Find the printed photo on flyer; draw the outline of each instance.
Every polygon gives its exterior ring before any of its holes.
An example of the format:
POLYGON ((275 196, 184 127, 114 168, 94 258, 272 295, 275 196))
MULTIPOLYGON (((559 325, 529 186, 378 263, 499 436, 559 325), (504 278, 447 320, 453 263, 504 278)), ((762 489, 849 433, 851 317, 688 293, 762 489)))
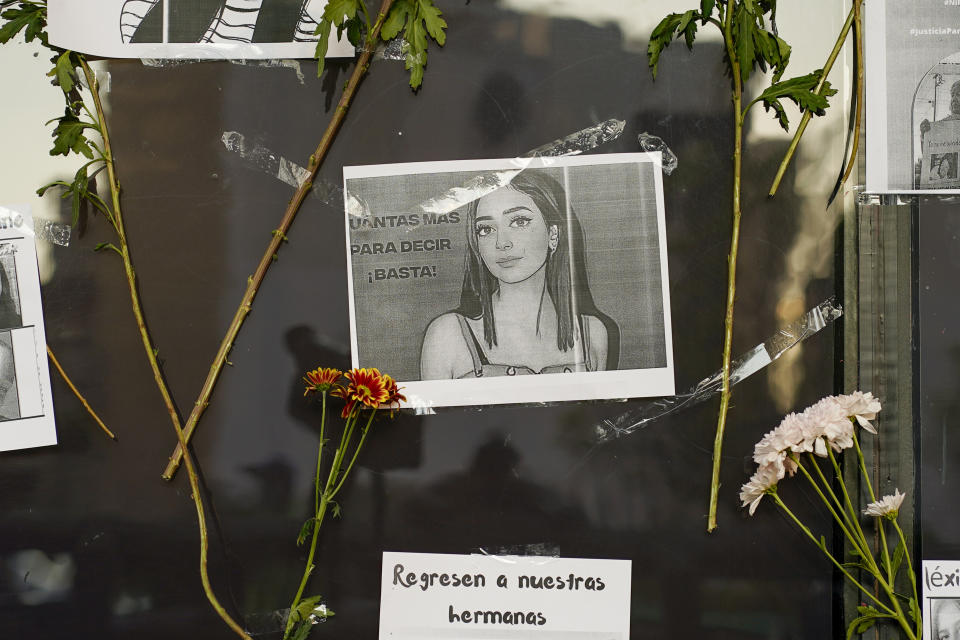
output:
POLYGON ((0 207, 0 450, 10 450, 57 444, 47 358, 33 222, 26 207, 0 207))
POLYGON ((615 154, 556 158, 480 160, 349 167, 344 169, 353 366, 375 367, 399 380, 411 404, 430 406, 519 403, 670 395, 674 390, 665 226, 659 154, 615 154))
POLYGON ((865 0, 865 46, 867 146, 866 187, 867 192, 928 193, 960 193, 960 173, 957 166, 960 153, 960 3, 937 0, 865 0))

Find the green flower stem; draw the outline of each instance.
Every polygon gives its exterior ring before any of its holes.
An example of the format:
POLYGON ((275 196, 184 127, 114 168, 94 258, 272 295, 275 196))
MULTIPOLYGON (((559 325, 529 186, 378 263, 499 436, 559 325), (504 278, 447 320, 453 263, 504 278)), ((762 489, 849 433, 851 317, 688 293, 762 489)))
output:
MULTIPOLYGON (((288 205, 278 226, 253 275, 248 277, 245 292, 222 341, 185 426, 185 442, 189 440, 209 403, 210 398, 245 318, 251 311, 253 301, 282 244, 286 240, 289 229, 302 204, 312 189, 313 183, 343 121, 361 81, 368 71, 383 22, 395 0, 383 0, 377 19, 367 36, 365 46, 331 119, 320 141, 307 166, 307 175, 302 181, 288 205)), ((172 479, 183 455, 183 447, 178 442, 162 475, 163 479, 172 479)))
POLYGON ((731 3, 724 16, 723 26, 721 30, 731 67, 733 89, 734 125, 734 135, 732 219, 731 244, 728 259, 728 284, 724 328, 724 336, 721 398, 714 443, 707 531, 712 532, 717 526, 716 516, 720 481, 719 480, 724 432, 730 403, 731 387, 730 383, 737 257, 738 253, 741 212, 741 179, 743 130, 746 113, 742 111, 743 90, 740 63, 733 40, 733 7, 731 3))
POLYGON ((872 592, 867 589, 850 574, 842 564, 838 562, 821 541, 817 539, 809 529, 800 521, 780 498, 776 493, 771 493, 772 496, 776 503, 828 558, 840 571, 849 581, 857 587, 878 606, 890 614, 895 616, 896 612, 878 599, 872 592))
MULTIPOLYGON (((340 472, 351 442, 362 410, 362 405, 357 405, 347 418, 338 448, 336 452, 324 487, 321 492, 319 484, 321 457, 319 452, 315 479, 315 513, 310 546, 304 572, 290 608, 283 637, 287 639, 299 621, 295 616, 295 612, 315 568, 314 562, 319 532, 328 507, 350 474, 355 462, 364 443, 377 410, 372 411, 362 431, 361 437, 354 450, 353 455, 342 476, 340 472)), ((324 411, 321 426, 321 452, 323 445, 323 437, 326 412, 326 392, 323 396, 324 411)))
POLYGON ((76 387, 66 373, 55 356, 51 348, 47 344, 47 352, 49 359, 61 376, 64 381, 79 400, 88 413, 105 433, 109 437, 113 440, 117 439, 115 435, 111 432, 92 408, 84 397, 76 387))
POLYGON ((350 473, 368 434, 377 409, 373 409, 367 422, 362 431, 361 438, 354 451, 353 456, 346 470, 343 474, 339 482, 330 494, 329 497, 331 499, 338 493, 350 473))
POLYGON ((352 416, 348 418, 341 438, 341 442, 331 466, 325 486, 322 493, 319 486, 323 443, 323 434, 325 426, 326 410, 326 392, 323 396, 323 412, 321 420, 321 439, 319 447, 317 467, 315 475, 315 509, 311 541, 305 568, 298 589, 290 606, 283 637, 287 638, 298 620, 294 619, 296 608, 300 602, 307 584, 315 568, 313 561, 316 551, 318 536, 329 502, 327 493, 339 469, 340 451, 343 447, 345 437, 352 416))
POLYGON ((877 501, 870 479, 870 477, 867 471, 863 454, 855 431, 854 430, 853 439, 854 445, 857 452, 859 465, 867 486, 868 492, 872 502, 877 501))
MULTIPOLYGON (((155 350, 146 326, 140 303, 135 274, 125 233, 119 199, 120 189, 116 174, 108 128, 96 78, 94 73, 83 56, 78 56, 89 89, 92 96, 97 117, 98 129, 103 139, 103 154, 108 174, 114 225, 120 245, 119 252, 123 260, 133 311, 147 358, 153 371, 155 382, 161 393, 181 447, 186 452, 186 438, 170 393, 159 367, 155 350)), ((200 551, 199 568, 204 591, 211 605, 224 622, 240 637, 249 640, 249 636, 227 612, 216 597, 209 580, 207 561, 209 546, 204 507, 199 484, 199 478, 191 455, 185 454, 183 458, 187 469, 192 498, 196 509, 200 540, 200 551)))
MULTIPOLYGON (((854 545, 862 552, 862 556, 870 561, 876 567, 870 547, 862 528, 859 523, 859 515, 855 512, 850 513, 843 507, 833 491, 829 487, 829 483, 819 466, 814 459, 814 465, 824 485, 827 486, 839 509, 859 542, 859 544, 854 545)), ((842 476, 836 475, 839 482, 843 485, 842 476)), ((811 461, 813 457, 811 453, 811 461)))
MULTIPOLYGON (((892 522, 899 536, 900 541, 903 547, 909 573, 909 577, 913 594, 913 600, 919 607, 919 601, 917 587, 916 575, 913 569, 910 550, 909 550, 905 536, 896 518, 892 518, 892 522)), ((916 621, 916 634, 919 639, 922 635, 922 617, 918 617, 916 621)))
MULTIPOLYGON (((854 0, 854 5, 851 9, 845 22, 823 68, 822 75, 814 93, 821 94, 825 81, 842 49, 854 22, 855 10, 861 0, 854 0)), ((776 194, 786 170, 794 155, 800 140, 813 114, 809 111, 804 111, 799 124, 783 160, 780 165, 768 194, 771 198, 776 194)), ((856 155, 854 148, 854 156, 856 155)))
POLYGON ((861 541, 851 530, 855 528, 842 508, 833 492, 826 483, 825 478, 814 461, 813 466, 817 469, 820 479, 824 481, 824 485, 839 509, 839 514, 827 498, 818 484, 805 468, 800 461, 795 459, 796 464, 802 473, 808 480, 821 499, 827 507, 834 519, 840 527, 851 544, 862 551, 861 541))

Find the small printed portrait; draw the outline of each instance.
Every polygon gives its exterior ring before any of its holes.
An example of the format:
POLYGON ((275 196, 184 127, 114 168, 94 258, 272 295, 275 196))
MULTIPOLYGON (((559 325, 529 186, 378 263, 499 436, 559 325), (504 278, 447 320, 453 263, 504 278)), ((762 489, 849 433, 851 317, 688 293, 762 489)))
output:
POLYGON ((931 627, 932 635, 931 640, 960 640, 960 599, 938 599, 932 601, 931 610, 931 627))
POLYGON ((314 30, 326 4, 324 0, 127 0, 123 4, 119 18, 121 39, 126 43, 163 42, 164 3, 169 3, 167 16, 169 32, 167 41, 181 43, 224 43, 293 42, 316 41, 314 30))
POLYGON ((0 329, 8 329, 22 326, 21 306, 15 260, 14 246, 10 244, 0 244, 0 329))
POLYGON ((3 330, 0 334, 0 420, 17 419, 21 417, 17 387, 15 363, 11 332, 3 330))
POLYGON ((355 366, 376 367, 395 376, 411 396, 432 405, 497 404, 671 394, 673 383, 665 225, 659 167, 647 154, 613 154, 530 161, 519 168, 511 158, 345 167, 347 252, 350 269, 351 333, 355 366))
POLYGON ((466 256, 459 307, 436 317, 427 328, 420 355, 422 380, 597 371, 616 368, 616 355, 609 348, 609 335, 620 333, 616 323, 598 309, 591 294, 584 258, 584 235, 574 210, 568 206, 563 187, 546 173, 530 170, 518 174, 509 184, 471 202, 466 209, 466 256))
POLYGON ((936 154, 931 154, 931 178, 941 180, 950 180, 958 178, 957 166, 958 162, 958 152, 952 152, 954 153, 936 154))

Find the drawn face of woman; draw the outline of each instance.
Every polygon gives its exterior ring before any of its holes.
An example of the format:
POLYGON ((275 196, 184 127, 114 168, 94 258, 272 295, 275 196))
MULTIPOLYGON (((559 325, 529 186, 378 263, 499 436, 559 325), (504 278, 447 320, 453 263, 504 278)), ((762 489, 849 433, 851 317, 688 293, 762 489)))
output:
POLYGON ((481 258, 492 275, 502 282, 509 283, 522 282, 543 268, 551 251, 556 248, 559 233, 555 224, 548 228, 543 215, 532 198, 507 186, 481 198, 478 204, 474 229, 481 258))
POLYGON ((939 610, 936 621, 937 634, 932 640, 957 640, 960 636, 960 606, 955 602, 951 603, 947 603, 943 608, 939 610))

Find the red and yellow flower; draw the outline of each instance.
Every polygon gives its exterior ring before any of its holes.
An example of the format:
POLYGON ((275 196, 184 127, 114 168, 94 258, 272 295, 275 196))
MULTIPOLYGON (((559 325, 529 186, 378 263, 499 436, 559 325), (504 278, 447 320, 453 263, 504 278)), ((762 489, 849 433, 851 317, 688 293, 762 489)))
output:
POLYGON ((312 371, 308 371, 303 378, 306 385, 304 394, 305 396, 312 391, 315 392, 325 392, 336 386, 336 383, 344 373, 337 368, 318 368, 312 371))

